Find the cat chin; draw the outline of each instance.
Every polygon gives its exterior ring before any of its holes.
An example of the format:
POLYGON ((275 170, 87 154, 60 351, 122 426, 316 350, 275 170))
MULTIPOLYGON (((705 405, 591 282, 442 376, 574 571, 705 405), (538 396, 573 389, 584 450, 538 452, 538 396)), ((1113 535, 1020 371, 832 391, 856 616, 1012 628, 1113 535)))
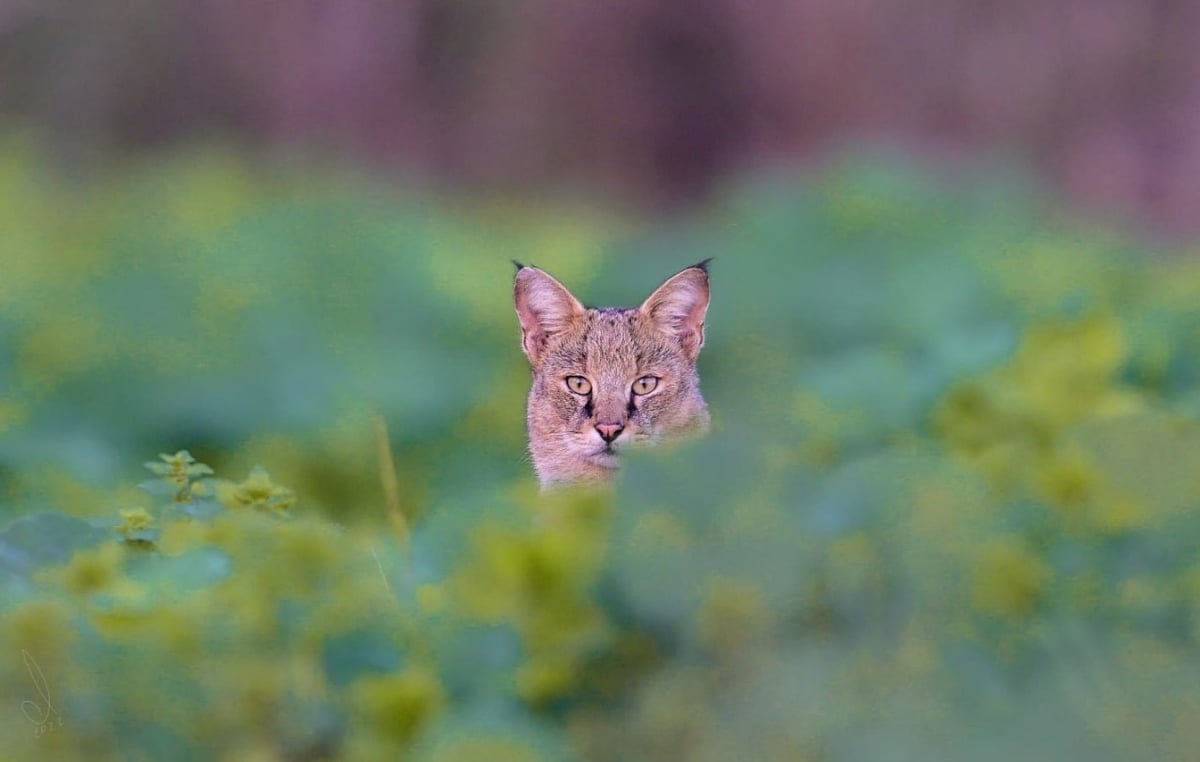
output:
POLYGON ((591 454, 586 457, 587 462, 593 465, 611 469, 615 469, 619 467, 619 454, 616 452, 602 450, 591 454))

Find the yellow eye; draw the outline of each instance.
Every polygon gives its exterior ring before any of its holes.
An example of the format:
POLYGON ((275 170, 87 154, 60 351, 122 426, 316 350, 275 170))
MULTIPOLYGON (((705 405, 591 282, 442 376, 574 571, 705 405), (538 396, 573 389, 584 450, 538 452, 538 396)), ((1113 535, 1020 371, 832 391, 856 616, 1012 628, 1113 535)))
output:
POLYGON ((591 391, 591 384, 587 379, 581 376, 568 376, 565 380, 568 389, 572 392, 581 395, 588 395, 591 391))
POLYGON ((659 379, 653 376, 644 376, 633 383, 632 390, 635 395, 646 395, 653 391, 657 386, 659 379))

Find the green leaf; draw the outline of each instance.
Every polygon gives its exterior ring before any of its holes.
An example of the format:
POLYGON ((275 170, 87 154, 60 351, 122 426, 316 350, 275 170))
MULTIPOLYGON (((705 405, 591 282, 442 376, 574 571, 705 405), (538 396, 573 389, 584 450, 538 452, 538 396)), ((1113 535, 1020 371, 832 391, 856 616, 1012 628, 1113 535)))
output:
POLYGON ((55 512, 50 512, 17 518, 0 530, 0 571, 19 577, 27 578, 36 569, 63 564, 78 550, 94 546, 110 538, 110 534, 84 520, 55 512))

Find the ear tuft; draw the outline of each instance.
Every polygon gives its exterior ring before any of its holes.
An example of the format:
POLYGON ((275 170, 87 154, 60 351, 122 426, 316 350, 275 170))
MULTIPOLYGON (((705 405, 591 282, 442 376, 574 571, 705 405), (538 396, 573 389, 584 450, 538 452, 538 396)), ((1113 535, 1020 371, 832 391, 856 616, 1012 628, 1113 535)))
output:
POLYGON ((530 362, 536 365, 550 339, 568 329, 577 319, 585 314, 585 308, 561 283, 540 269, 530 266, 522 266, 517 270, 514 286, 514 300, 522 331, 522 347, 530 362))
POLYGON ((686 268, 667 280, 650 295, 639 309, 642 314, 647 316, 659 330, 672 336, 679 343, 690 360, 695 360, 704 342, 704 322, 710 296, 707 266, 710 259, 686 268))

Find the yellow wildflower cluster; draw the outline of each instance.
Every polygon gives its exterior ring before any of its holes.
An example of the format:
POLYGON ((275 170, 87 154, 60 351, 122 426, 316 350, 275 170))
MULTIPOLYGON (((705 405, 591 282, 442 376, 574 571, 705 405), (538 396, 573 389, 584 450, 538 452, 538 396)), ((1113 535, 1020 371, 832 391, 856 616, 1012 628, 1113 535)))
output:
POLYGON ((540 525, 522 529, 486 525, 475 531, 474 556, 452 579, 453 596, 465 617, 512 624, 520 635, 528 657, 517 676, 519 695, 536 703, 563 695, 575 682, 586 656, 607 641, 610 631, 604 615, 589 593, 601 566, 607 511, 606 496, 600 493, 580 492, 563 494, 543 501, 540 525))
POLYGON ((1044 561, 1014 540, 1006 539, 993 541, 983 548, 981 556, 975 570, 972 589, 972 602, 977 609, 999 617, 1013 619, 1024 619, 1031 615, 1041 600, 1050 572, 1044 561))
POLYGON ((1078 423, 1142 410, 1146 403, 1140 393, 1122 386, 1117 375, 1129 353, 1120 322, 1110 315, 1098 315, 1032 327, 1011 362, 989 374, 961 382, 950 391, 933 412, 932 427, 949 449, 976 464, 1002 495, 1037 494, 1054 504, 1066 506, 1077 505, 1095 486, 1097 475, 1077 453, 1063 452, 1064 436, 1078 423))
POLYGON ((147 468, 164 479, 174 484, 180 488, 181 494, 185 491, 191 481, 206 475, 210 475, 214 472, 210 467, 202 463, 198 463, 187 450, 180 450, 172 455, 164 454, 159 454, 160 462, 151 461, 144 464, 147 468))
POLYGON ((153 522, 153 517, 143 508, 138 507, 131 509, 124 509, 119 512, 122 521, 115 529, 127 538, 137 533, 142 532, 150 528, 153 522))
POLYGON ((273 482, 266 470, 261 467, 255 467, 244 481, 236 483, 222 480, 217 483, 216 494, 219 501, 228 508, 242 510, 249 509, 287 516, 295 502, 295 497, 291 490, 273 482))

